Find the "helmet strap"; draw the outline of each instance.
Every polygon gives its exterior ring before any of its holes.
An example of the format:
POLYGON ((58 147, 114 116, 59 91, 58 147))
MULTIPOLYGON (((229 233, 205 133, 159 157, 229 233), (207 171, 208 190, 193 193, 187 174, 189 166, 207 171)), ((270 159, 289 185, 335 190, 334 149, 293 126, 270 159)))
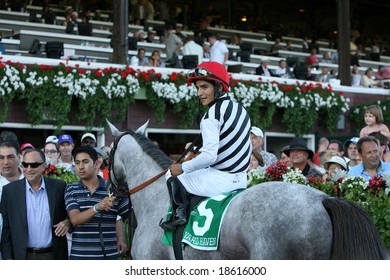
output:
POLYGON ((202 105, 200 99, 198 99, 198 112, 196 120, 197 127, 200 128, 200 124, 202 117, 202 105))
POLYGON ((214 84, 214 95, 215 99, 220 98, 218 97, 224 94, 219 91, 219 90, 221 86, 221 83, 217 81, 215 81, 214 84))

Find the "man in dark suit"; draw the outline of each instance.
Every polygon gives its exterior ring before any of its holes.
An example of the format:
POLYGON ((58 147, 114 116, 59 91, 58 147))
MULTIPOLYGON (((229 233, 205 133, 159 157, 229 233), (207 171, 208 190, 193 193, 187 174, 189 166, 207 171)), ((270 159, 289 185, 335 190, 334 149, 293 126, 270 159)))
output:
POLYGON ((25 178, 12 182, 4 187, 0 207, 0 211, 3 216, 3 229, 0 249, 1 248, 3 259, 34 260, 68 259, 68 255, 66 233, 70 229, 70 224, 65 207, 64 195, 66 183, 60 180, 42 177, 45 169, 45 157, 42 151, 34 149, 27 152, 22 163, 25 178))
POLYGON ((268 77, 275 76, 273 72, 269 69, 268 70, 269 60, 267 59, 262 59, 259 67, 256 68, 256 75, 264 76, 268 77))

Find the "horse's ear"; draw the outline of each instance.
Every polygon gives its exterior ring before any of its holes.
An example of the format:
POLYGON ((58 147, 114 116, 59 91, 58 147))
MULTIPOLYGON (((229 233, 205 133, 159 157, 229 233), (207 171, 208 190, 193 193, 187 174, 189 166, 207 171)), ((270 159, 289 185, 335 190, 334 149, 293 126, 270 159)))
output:
POLYGON ((107 118, 106 121, 108 124, 110 128, 112 135, 112 136, 117 137, 118 137, 124 133, 125 132, 120 132, 112 123, 111 124, 107 118))
POLYGON ((149 122, 149 120, 147 120, 145 124, 138 128, 135 132, 141 134, 146 135, 146 130, 148 126, 149 122))

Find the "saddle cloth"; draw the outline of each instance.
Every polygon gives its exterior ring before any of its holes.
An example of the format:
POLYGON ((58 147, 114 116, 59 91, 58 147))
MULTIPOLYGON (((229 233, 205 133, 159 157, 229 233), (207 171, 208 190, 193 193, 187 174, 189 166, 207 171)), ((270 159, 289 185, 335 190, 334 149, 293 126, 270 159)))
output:
MULTIPOLYGON (((187 244, 196 249, 210 251, 218 249, 218 246, 220 230, 224 215, 230 203, 235 196, 243 190, 235 191, 205 199, 201 202, 191 211, 189 219, 183 233, 182 243, 187 244)), ((172 231, 164 231, 162 242, 167 245, 172 246, 172 231)), ((168 220, 171 217, 167 217, 168 220)))

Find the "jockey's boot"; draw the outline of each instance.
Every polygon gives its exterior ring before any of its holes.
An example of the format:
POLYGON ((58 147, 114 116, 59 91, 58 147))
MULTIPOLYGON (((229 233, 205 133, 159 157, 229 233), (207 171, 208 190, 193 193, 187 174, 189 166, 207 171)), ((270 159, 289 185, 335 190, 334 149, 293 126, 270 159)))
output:
POLYGON ((187 210, 188 202, 187 193, 184 187, 181 183, 179 179, 175 177, 171 177, 167 180, 167 184, 171 198, 172 208, 173 210, 171 220, 160 223, 160 226, 165 230, 174 231, 177 226, 185 224, 187 221, 187 210))

